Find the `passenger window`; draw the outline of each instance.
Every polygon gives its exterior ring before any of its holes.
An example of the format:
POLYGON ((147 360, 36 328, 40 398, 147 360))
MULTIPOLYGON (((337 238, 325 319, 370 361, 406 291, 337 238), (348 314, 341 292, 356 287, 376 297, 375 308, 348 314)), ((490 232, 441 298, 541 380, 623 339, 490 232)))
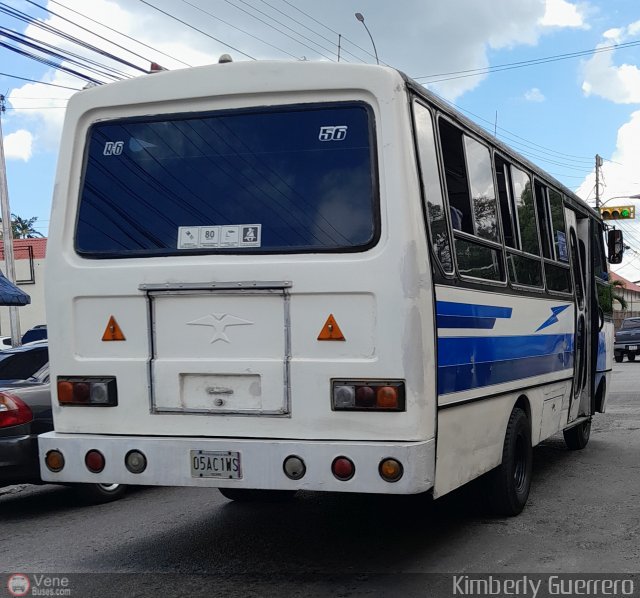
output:
POLYGON ((532 258, 508 252, 507 258, 509 273, 509 277, 512 283, 520 285, 536 287, 543 287, 542 268, 540 259, 532 258))
POLYGON ((495 168, 501 218, 505 243, 507 247, 517 248, 517 244, 516 229, 517 225, 515 221, 513 203, 511 197, 509 176, 508 172, 509 164, 498 155, 495 155, 495 168))
POLYGON ((456 257, 459 271, 462 275, 470 277, 496 281, 504 280, 502 264, 501 253, 495 249, 463 239, 457 238, 455 242, 456 257))
POLYGON ((551 260, 553 256, 551 240, 550 223, 550 214, 547 196, 547 189, 536 180, 535 187, 535 194, 540 230, 543 257, 551 260))
POLYGON ((428 222, 431 234, 432 247, 439 262, 446 273, 453 273, 453 266, 451 244, 446 218, 438 167, 434 130, 430 111, 421 104, 414 102, 414 113, 421 177, 428 222))
POLYGON ((553 238, 556 260, 568 263, 569 259, 567 250, 566 231, 563 202, 562 197, 559 193, 549 188, 549 201, 553 234, 553 238))
POLYGON ((536 216, 530 178, 528 174, 520 170, 514 166, 511 166, 511 175, 513 187, 513 196, 517 212, 521 242, 521 247, 522 251, 536 255, 540 254, 536 216))
POLYGON ((444 120, 439 119, 439 127, 446 183, 451 218, 452 228, 470 234, 474 234, 471 204, 465 161, 462 136, 462 132, 444 120))
POLYGON ((498 242, 499 238, 497 226, 497 218, 496 199, 490 153, 488 148, 470 137, 464 136, 464 142, 471 195, 471 203, 473 211, 473 219, 475 226, 475 234, 480 237, 498 242))

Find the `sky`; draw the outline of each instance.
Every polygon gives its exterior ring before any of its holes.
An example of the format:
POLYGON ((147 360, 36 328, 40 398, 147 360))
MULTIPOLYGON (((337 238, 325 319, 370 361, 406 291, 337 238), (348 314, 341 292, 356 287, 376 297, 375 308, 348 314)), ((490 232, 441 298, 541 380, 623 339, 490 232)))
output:
MULTIPOLYGON (((640 201, 625 198, 640 193, 640 3, 636 0, 406 0, 394 3, 378 0, 81 0, 0 0, 0 43, 18 45, 6 36, 16 31, 106 64, 110 61, 52 32, 6 14, 14 9, 147 70, 151 60, 171 69, 214 63, 226 52, 236 60, 337 60, 339 35, 341 61, 374 63, 376 59, 371 39, 355 12, 363 14, 381 63, 398 68, 441 96, 594 205, 595 199, 595 155, 602 156, 600 198, 611 205, 637 204, 639 219, 620 223, 629 249, 621 266, 611 268, 632 281, 640 280, 640 201)), ((87 82, 0 46, 0 93, 7 97, 2 123, 11 211, 23 218, 37 217, 36 228, 47 236, 56 160, 66 100, 87 82), (15 76, 49 84, 27 82, 15 76)), ((139 69, 117 66, 128 75, 140 75, 139 69)))

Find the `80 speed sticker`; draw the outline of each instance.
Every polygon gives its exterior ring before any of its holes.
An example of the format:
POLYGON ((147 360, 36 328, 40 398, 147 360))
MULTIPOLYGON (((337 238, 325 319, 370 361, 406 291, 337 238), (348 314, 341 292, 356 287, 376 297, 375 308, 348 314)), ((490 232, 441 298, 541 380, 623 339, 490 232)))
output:
POLYGON ((241 225, 206 226, 187 226, 179 227, 177 249, 220 248, 247 247, 261 247, 261 224, 243 224, 241 225))

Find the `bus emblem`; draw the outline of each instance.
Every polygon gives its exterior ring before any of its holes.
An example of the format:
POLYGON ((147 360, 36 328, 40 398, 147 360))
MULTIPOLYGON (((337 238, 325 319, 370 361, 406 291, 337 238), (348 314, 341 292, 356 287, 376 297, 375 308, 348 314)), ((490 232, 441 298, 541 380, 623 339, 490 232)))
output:
POLYGON ((225 331, 228 326, 251 325, 254 323, 229 314, 210 314, 187 323, 188 325, 209 326, 214 329, 214 335, 210 342, 214 343, 219 340, 227 343, 231 342, 225 331))

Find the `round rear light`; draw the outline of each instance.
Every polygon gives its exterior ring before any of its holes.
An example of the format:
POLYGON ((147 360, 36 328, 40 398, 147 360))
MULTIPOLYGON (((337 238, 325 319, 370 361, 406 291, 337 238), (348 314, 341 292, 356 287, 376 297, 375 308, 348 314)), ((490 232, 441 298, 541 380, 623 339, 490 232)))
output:
POLYGON ((396 482, 402 477, 403 473, 403 467, 401 463, 395 459, 389 458, 382 460, 379 466, 379 471, 380 475, 385 481, 390 482, 396 482))
POLYGON ((65 462, 64 458, 61 452, 57 450, 51 450, 46 453, 45 459, 45 463, 48 469, 53 472, 59 472, 64 468, 65 462))
POLYGON ((104 469, 105 465, 105 459, 103 455, 97 450, 91 450, 86 453, 85 458, 85 465, 91 472, 95 473, 99 473, 104 469))
POLYGON ((373 407, 376 403, 376 392, 374 388, 367 386, 359 386, 356 390, 355 402, 357 407, 373 407))
POLYGON ((81 403, 90 403, 90 385, 85 382, 78 382, 74 384, 73 392, 73 396, 74 402, 81 403))
POLYGON ((141 452, 137 450, 131 450, 126 454, 125 459, 125 465, 128 471, 135 474, 139 474, 146 470, 147 462, 145 455, 141 452))
POLYGON ((342 481, 350 480, 354 476, 355 472, 355 466, 351 460, 346 457, 342 456, 336 458, 333 462, 331 468, 333 475, 338 479, 342 481))
POLYGON ((377 395, 377 407, 383 409, 398 409, 398 392, 397 388, 390 386, 383 386, 378 388, 377 395))
POLYGON ((290 479, 295 480, 299 480, 305 475, 306 471, 306 467, 304 461, 299 457, 293 455, 286 458, 283 464, 283 468, 285 473, 290 479))

